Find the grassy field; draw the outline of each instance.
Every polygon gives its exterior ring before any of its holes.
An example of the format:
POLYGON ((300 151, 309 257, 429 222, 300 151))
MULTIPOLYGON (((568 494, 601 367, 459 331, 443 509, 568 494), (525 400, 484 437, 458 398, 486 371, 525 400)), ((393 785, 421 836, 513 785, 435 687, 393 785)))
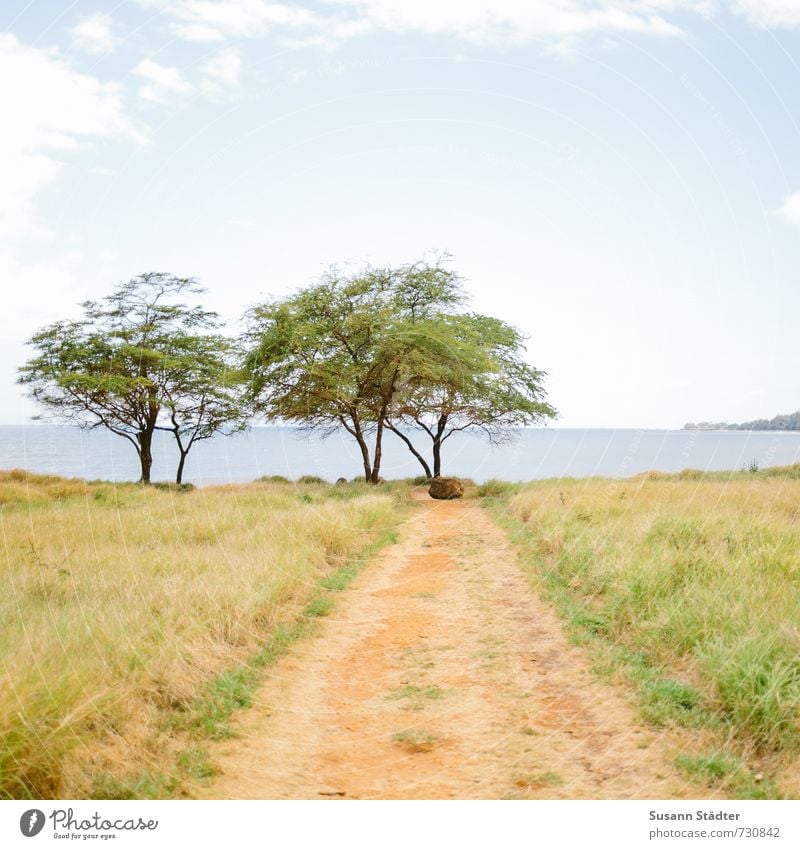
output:
MULTIPOLYGON (((266 668, 333 609, 335 593, 347 586, 371 553, 389 540, 408 509, 408 484, 332 486, 310 476, 296 483, 274 478, 247 485, 199 489, 93 483, 4 471, 0 475, 0 797, 111 798, 180 796, 185 786, 214 774, 205 744, 230 734, 232 713, 249 704, 266 668)), ((592 479, 545 481, 524 485, 490 482, 468 492, 480 496, 517 545, 530 580, 558 609, 575 640, 586 646, 600 675, 635 685, 643 718, 654 727, 688 729, 687 743, 677 761, 682 770, 735 797, 800 796, 800 467, 728 474, 648 474, 625 480, 592 479)), ((422 697, 402 688, 392 698, 422 697)))
POLYGON ((674 476, 652 473, 625 480, 592 479, 547 481, 517 487, 490 481, 479 490, 520 548, 532 580, 557 606, 577 640, 595 649, 598 670, 612 676, 623 674, 637 685, 643 717, 655 726, 680 725, 694 730, 696 747, 678 760, 682 768, 740 796, 779 796, 783 787, 800 788, 797 766, 800 749, 800 466, 749 473, 707 474, 689 471, 674 476))
POLYGON ((212 769, 203 753, 203 739, 226 736, 232 710, 246 705, 259 680, 259 669, 274 661, 286 646, 313 628, 314 619, 331 611, 333 592, 346 586, 370 551, 391 539, 391 532, 403 514, 402 502, 385 486, 378 492, 363 485, 329 486, 311 479, 295 484, 273 481, 198 490, 91 483, 5 471, 0 476, 0 798, 166 796, 179 794, 182 780, 205 777, 212 769))

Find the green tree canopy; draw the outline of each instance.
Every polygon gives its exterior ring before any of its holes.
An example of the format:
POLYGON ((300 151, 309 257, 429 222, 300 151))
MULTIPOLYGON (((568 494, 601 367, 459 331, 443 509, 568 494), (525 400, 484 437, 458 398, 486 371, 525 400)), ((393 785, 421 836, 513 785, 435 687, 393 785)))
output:
POLYGON ((495 443, 509 437, 511 429, 556 415, 545 399, 543 373, 525 363, 523 339, 517 331, 499 320, 462 311, 466 300, 462 281, 442 260, 385 269, 368 268, 350 276, 331 269, 315 284, 290 296, 262 304, 250 311, 246 363, 253 404, 268 419, 286 421, 327 434, 342 426, 359 444, 366 481, 379 481, 384 429, 392 430, 407 446, 429 476, 440 474, 442 445, 454 433, 475 428, 495 443), (418 428, 432 440, 432 469, 409 435, 409 428, 418 428))
POLYGON ((388 412, 399 388, 417 379, 433 359, 446 360, 449 354, 435 330, 440 312, 455 307, 465 299, 459 278, 439 262, 408 265, 393 269, 369 268, 350 276, 331 268, 318 283, 286 298, 261 304, 250 311, 246 368, 250 376, 251 397, 257 409, 269 419, 286 421, 327 434, 342 426, 358 442, 366 481, 376 483, 380 476, 383 433, 388 412))
POLYGON ((146 273, 120 284, 104 299, 82 303, 83 315, 79 320, 55 322, 36 333, 28 343, 38 352, 19 371, 19 382, 27 387, 30 396, 45 409, 45 416, 91 429, 103 427, 128 440, 136 448, 143 483, 150 483, 153 434, 167 411, 182 423, 178 431, 184 433, 189 421, 208 423, 208 415, 193 406, 215 374, 219 375, 225 368, 225 343, 214 332, 218 326, 218 316, 197 304, 189 305, 182 299, 203 291, 194 279, 178 277, 164 273, 146 273))
POLYGON ((492 445, 513 439, 515 429, 544 421, 557 415, 555 409, 547 402, 543 383, 545 374, 524 361, 524 339, 516 329, 498 319, 476 313, 439 316, 436 329, 442 343, 450 352, 449 359, 432 361, 418 380, 410 383, 396 396, 386 425, 402 439, 417 458, 428 476, 439 476, 442 472, 442 447, 454 433, 471 430, 486 437, 492 445), (403 426, 417 428, 431 440, 432 469, 414 446, 403 426))
POLYGON ((218 334, 193 334, 183 339, 183 354, 174 364, 169 381, 165 384, 162 414, 156 428, 173 434, 179 454, 175 483, 182 484, 186 458, 196 443, 220 434, 228 435, 246 429, 251 415, 244 398, 244 389, 242 372, 235 366, 236 350, 232 341, 218 334))

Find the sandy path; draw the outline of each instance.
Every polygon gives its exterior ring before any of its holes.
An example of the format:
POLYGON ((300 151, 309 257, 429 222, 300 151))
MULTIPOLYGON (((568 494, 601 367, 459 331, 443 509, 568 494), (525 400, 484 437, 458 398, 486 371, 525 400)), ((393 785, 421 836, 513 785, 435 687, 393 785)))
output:
POLYGON ((675 798, 696 796, 670 764, 674 754, 663 740, 635 722, 632 705, 618 689, 602 683, 589 673, 584 652, 568 642, 554 613, 531 592, 502 533, 475 502, 434 502, 426 497, 401 529, 399 542, 385 550, 337 600, 336 608, 316 637, 297 646, 275 668, 250 709, 241 713, 235 726, 239 737, 216 745, 211 754, 223 772, 199 794, 209 798, 675 798))

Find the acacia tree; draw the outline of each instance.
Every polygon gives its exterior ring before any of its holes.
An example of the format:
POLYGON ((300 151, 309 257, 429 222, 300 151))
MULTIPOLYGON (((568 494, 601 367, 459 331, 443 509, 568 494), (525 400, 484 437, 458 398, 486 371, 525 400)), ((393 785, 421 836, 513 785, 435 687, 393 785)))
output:
POLYGON ((422 262, 393 269, 370 268, 349 277, 332 268, 318 283, 284 299, 268 302, 250 310, 245 366, 250 378, 250 396, 257 410, 268 419, 288 421, 327 435, 341 426, 354 437, 359 447, 366 482, 377 483, 380 478, 383 433, 392 403, 403 386, 416 380, 431 360, 448 358, 435 329, 438 314, 463 301, 460 279, 439 261, 432 264, 422 262))
POLYGON ((251 414, 243 399, 244 388, 240 371, 235 368, 233 343, 220 334, 188 335, 181 340, 182 356, 175 364, 164 390, 161 422, 155 429, 172 432, 179 454, 175 483, 182 484, 186 459, 191 449, 196 443, 220 434, 228 435, 246 429, 251 414))
POLYGON ((492 445, 512 440, 516 428, 540 422, 557 415, 555 409, 547 402, 543 384, 545 373, 525 363, 523 338, 517 330, 498 319, 478 314, 459 314, 439 317, 437 332, 451 354, 446 361, 434 361, 397 395, 387 418, 386 426, 401 438, 420 463, 428 478, 442 475, 442 446, 455 433, 472 430, 484 435, 492 445), (402 427, 416 426, 431 440, 432 469, 402 427))
POLYGON ((87 301, 82 304, 83 316, 80 320, 55 322, 35 334, 29 342, 38 353, 19 370, 18 382, 26 386, 31 397, 45 408, 45 416, 89 429, 104 428, 128 440, 136 450, 140 465, 142 483, 150 483, 152 463, 152 438, 167 403, 176 389, 174 375, 183 374, 196 353, 193 337, 216 326, 217 315, 198 305, 188 305, 179 299, 203 291, 194 279, 177 277, 166 273, 147 273, 117 285, 112 293, 99 301, 87 301))

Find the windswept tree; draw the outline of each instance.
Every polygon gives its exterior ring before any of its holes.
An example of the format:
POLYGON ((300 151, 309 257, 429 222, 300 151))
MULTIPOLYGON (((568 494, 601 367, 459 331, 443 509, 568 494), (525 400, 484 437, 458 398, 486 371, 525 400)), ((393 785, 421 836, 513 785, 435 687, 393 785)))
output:
POLYGON ((251 414, 243 399, 245 391, 240 370, 235 366, 235 353, 232 341, 218 334, 192 335, 180 339, 182 354, 176 361, 169 380, 165 386, 161 417, 155 429, 172 432, 179 455, 175 483, 182 484, 187 455, 196 443, 218 435, 229 435, 244 430, 248 425, 251 414))
POLYGON ((449 438, 458 432, 471 431, 484 435, 493 446, 512 440, 518 428, 554 418, 557 411, 547 402, 543 382, 545 373, 529 365, 524 358, 524 339, 516 329, 498 319, 478 314, 458 314, 439 317, 436 330, 442 343, 450 352, 447 361, 434 361, 399 393, 395 395, 385 425, 400 437, 420 463, 428 477, 442 475, 442 447, 449 438), (431 441, 432 468, 415 446, 408 431, 415 427, 431 441))
POLYGON ((89 429, 105 428, 129 441, 135 447, 140 466, 140 482, 150 483, 153 435, 165 413, 175 411, 177 420, 185 422, 190 405, 190 377, 197 374, 198 338, 209 338, 217 326, 217 315, 197 304, 189 305, 182 299, 203 291, 194 279, 177 277, 166 273, 146 273, 120 284, 104 299, 84 302, 82 319, 56 322, 36 333, 29 343, 38 353, 20 369, 18 381, 27 387, 30 396, 46 409, 43 416, 89 429))
POLYGON ((368 268, 349 277, 332 268, 317 283, 291 296, 257 306, 249 314, 247 369, 250 379, 250 395, 257 410, 270 420, 288 421, 304 428, 328 434, 341 427, 353 436, 359 447, 366 482, 379 482, 383 436, 389 411, 398 392, 427 369, 431 361, 447 362, 448 351, 435 331, 441 312, 455 308, 464 298, 460 279, 441 262, 423 262, 392 269, 368 268))

